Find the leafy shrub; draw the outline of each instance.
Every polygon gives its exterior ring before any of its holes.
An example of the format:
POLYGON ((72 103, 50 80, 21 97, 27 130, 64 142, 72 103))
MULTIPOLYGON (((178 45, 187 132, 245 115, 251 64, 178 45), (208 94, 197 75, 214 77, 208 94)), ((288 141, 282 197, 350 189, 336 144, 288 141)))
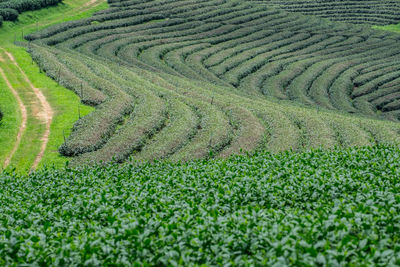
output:
POLYGON ((153 164, 109 165, 102 167, 57 170, 47 169, 20 177, 8 172, 0 173, 0 265, 131 265, 135 264, 156 266, 177 265, 242 265, 353 266, 392 266, 400 264, 400 204, 399 169, 400 149, 394 146, 380 145, 373 147, 329 151, 315 150, 302 153, 287 152, 279 154, 257 153, 251 156, 236 156, 226 160, 196 161, 183 164, 160 162, 153 164))
POLYGON ((25 11, 33 10, 37 10, 46 7, 58 4, 59 3, 63 1, 61 0, 6 0, 8 1, 4 1, 0 2, 0 14, 3 18, 5 20, 15 21, 18 17, 18 13, 21 13, 25 11))
POLYGON ((291 0, 273 0, 271 1, 259 0, 254 3, 267 3, 271 6, 278 7, 291 12, 297 12, 308 15, 312 15, 324 17, 337 21, 345 21, 350 23, 380 25, 393 24, 398 23, 400 16, 399 18, 400 5, 398 1, 383 0, 379 1, 371 0, 356 1, 340 0, 326 0, 322 1, 308 0, 303 1, 291 0))
POLYGON ((55 5, 61 2, 61 0, 11 0, 4 2, 0 3, 0 7, 1 9, 5 8, 9 8, 17 10, 20 13, 30 10, 36 10, 45 7, 53 5, 55 5))
POLYGON ((14 21, 17 20, 19 14, 17 10, 9 8, 3 8, 5 9, 0 9, 0 16, 2 16, 4 20, 10 21, 14 21))

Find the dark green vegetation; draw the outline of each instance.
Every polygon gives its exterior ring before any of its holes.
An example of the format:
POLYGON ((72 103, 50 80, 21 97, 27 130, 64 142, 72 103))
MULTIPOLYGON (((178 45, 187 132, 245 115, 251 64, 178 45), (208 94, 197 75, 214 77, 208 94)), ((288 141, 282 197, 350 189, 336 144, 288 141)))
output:
POLYGON ((299 12, 308 15, 315 15, 321 17, 328 18, 332 20, 360 24, 384 25, 391 24, 397 24, 400 20, 400 1, 396 0, 324 0, 320 1, 312 0, 253 0, 254 1, 266 3, 270 5, 284 9, 291 12, 299 12))
POLYGON ((221 156, 258 149, 279 151, 291 148, 298 150, 310 147, 325 147, 363 145, 386 142, 398 143, 400 125, 378 119, 398 120, 400 115, 400 96, 398 92, 400 73, 400 57, 399 36, 391 33, 373 30, 367 27, 335 22, 320 18, 295 14, 272 8, 267 2, 214 0, 192 1, 131 1, 112 1, 109 8, 86 19, 59 24, 28 36, 30 53, 45 73, 62 85, 76 92, 84 103, 96 106, 96 111, 78 121, 69 137, 59 150, 63 155, 75 157, 73 164, 116 160, 121 163, 131 156, 139 160, 166 159, 177 160, 221 156), (347 113, 355 113, 365 117, 351 116, 347 113))
POLYGON ((273 264, 305 266, 317 265, 338 266, 392 266, 400 264, 400 151, 398 147, 382 145, 364 148, 353 148, 328 151, 316 150, 302 153, 286 152, 277 154, 257 153, 252 156, 236 156, 232 158, 176 164, 164 162, 142 165, 108 165, 104 167, 56 170, 45 169, 26 176, 18 176, 8 173, 0 174, 0 264, 71 265, 103 265, 110 264, 131 266, 134 262, 156 266, 167 265, 230 265, 242 266, 246 264, 269 266, 273 264))
POLYGON ((3 19, 7 21, 14 21, 18 19, 19 14, 25 11, 36 10, 50 6, 55 5, 62 2, 62 0, 0 0, 0 26, 1 26, 3 19))

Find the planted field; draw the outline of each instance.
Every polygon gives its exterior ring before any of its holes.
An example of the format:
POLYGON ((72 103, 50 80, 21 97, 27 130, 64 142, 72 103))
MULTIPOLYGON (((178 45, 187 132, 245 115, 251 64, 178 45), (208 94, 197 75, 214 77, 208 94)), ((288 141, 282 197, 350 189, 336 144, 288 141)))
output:
POLYGON ((359 24, 383 25, 392 24, 397 24, 400 20, 400 2, 396 0, 364 0, 360 1, 354 0, 325 0, 321 1, 309 0, 304 0, 300 1, 296 0, 254 0, 252 1, 284 9, 291 12, 298 12, 307 15, 313 15, 333 20, 359 24))
POLYGON ((328 151, 316 150, 303 153, 286 152, 277 154, 259 153, 252 156, 237 156, 232 158, 176 164, 161 162, 155 164, 96 167, 92 168, 55 170, 45 169, 26 176, 17 177, 10 173, 0 174, 0 261, 1 265, 25 264, 46 266, 75 265, 114 265, 131 266, 135 263, 147 266, 235 265, 326 266, 396 266, 400 264, 400 205, 399 170, 400 149, 393 146, 374 146, 366 148, 356 148, 328 151))
POLYGON ((397 17, 397 1, 307 1, 183 0, 109 0, 107 9, 100 1, 65 0, 65 4, 39 11, 22 14, 19 22, 5 22, 0 31, 0 178, 0 265, 60 266, 400 266, 400 166, 400 35, 372 29, 368 23, 385 24, 397 17))
POLYGON ((220 156, 224 157, 235 153, 265 149, 275 152, 291 148, 297 150, 312 147, 325 147, 363 145, 387 142, 398 143, 400 139, 400 125, 386 119, 398 121, 400 117, 399 91, 400 71, 400 51, 398 35, 351 24, 336 22, 317 17, 291 13, 275 8, 270 2, 209 0, 197 1, 133 1, 111 1, 108 9, 98 12, 89 18, 56 25, 26 36, 29 41, 28 50, 44 72, 60 84, 78 94, 84 103, 96 107, 95 111, 79 120, 59 150, 62 155, 73 157, 72 164, 92 162, 165 159, 182 160, 220 156))

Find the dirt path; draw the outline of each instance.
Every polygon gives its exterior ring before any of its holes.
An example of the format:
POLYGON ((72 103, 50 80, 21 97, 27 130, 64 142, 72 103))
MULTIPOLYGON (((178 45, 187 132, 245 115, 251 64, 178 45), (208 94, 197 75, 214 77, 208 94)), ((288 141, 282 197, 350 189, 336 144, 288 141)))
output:
POLYGON ((86 3, 81 7, 86 7, 92 5, 98 1, 99 0, 90 0, 90 1, 86 3))
MULTIPOLYGON (((41 159, 42 159, 48 143, 49 142, 50 130, 51 123, 53 119, 53 110, 50 105, 46 98, 40 89, 35 87, 29 79, 26 74, 18 64, 13 55, 3 49, 0 49, 4 51, 7 56, 11 61, 18 69, 21 73, 25 81, 29 86, 36 97, 39 101, 41 107, 34 107, 38 110, 32 115, 44 123, 46 128, 41 139, 42 140, 42 144, 39 152, 36 156, 35 160, 32 165, 32 170, 36 169, 41 159)), ((24 105, 25 113, 25 117, 27 116, 25 107, 24 105)), ((23 105, 22 100, 21 102, 19 98, 19 102, 23 105)), ((19 144, 19 141, 16 148, 13 148, 16 150, 19 144)), ((26 119, 24 126, 26 129, 26 119)), ((7 166, 9 164, 9 160, 8 162, 7 166)), ((4 71, 3 73, 5 78, 4 71)))
POLYGON ((13 148, 10 153, 6 158, 3 164, 3 168, 6 168, 10 163, 13 156, 18 148, 20 144, 23 133, 25 131, 27 123, 27 110, 20 97, 17 91, 15 90, 6 76, 2 68, 0 68, 0 73, 2 77, 11 91, 14 96, 17 100, 20 111, 21 111, 22 121, 18 131, 16 141, 13 148))
POLYGON ((46 128, 41 139, 42 139, 42 143, 40 151, 36 157, 34 162, 31 168, 36 169, 45 152, 49 139, 50 133, 50 129, 53 117, 53 111, 49 103, 44 95, 40 89, 35 87, 29 79, 26 74, 18 64, 11 53, 6 52, 6 54, 12 62, 19 70, 24 78, 24 79, 29 85, 36 97, 38 98, 41 105, 40 111, 33 115, 44 122, 46 128))

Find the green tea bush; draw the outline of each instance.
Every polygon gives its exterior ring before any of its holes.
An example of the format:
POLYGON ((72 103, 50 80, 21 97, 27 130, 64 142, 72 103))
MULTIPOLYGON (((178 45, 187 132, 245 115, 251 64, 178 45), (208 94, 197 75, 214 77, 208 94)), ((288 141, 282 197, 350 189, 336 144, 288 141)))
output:
POLYGON ((354 1, 348 0, 327 0, 323 1, 307 0, 303 1, 291 0, 259 0, 253 2, 255 3, 266 4, 292 12, 296 12, 308 15, 318 16, 337 21, 345 21, 350 23, 379 25, 392 24, 398 23, 399 18, 400 5, 398 1, 384 0, 379 1, 373 0, 354 1))
POLYGON ((34 45, 30 45, 29 51, 32 57, 38 64, 41 69, 50 77, 55 80, 61 85, 73 91, 80 96, 82 103, 93 106, 96 106, 104 102, 106 97, 104 93, 92 87, 88 82, 83 79, 78 77, 77 70, 80 70, 76 65, 72 67, 67 64, 60 61, 55 54, 51 50, 34 45))
MULTIPOLYGON (((181 0, 134 0, 130 1, 110 1, 111 7, 83 20, 55 25, 25 37, 30 41, 34 57, 46 74, 84 98, 82 102, 98 106, 97 110, 79 121, 60 149, 63 155, 78 157, 73 163, 85 158, 108 161, 114 158, 123 162, 129 155, 155 160, 148 152, 151 147, 159 157, 173 160, 203 157, 217 157, 261 147, 275 151, 291 148, 299 150, 315 146, 332 147, 336 145, 365 145, 386 140, 385 130, 378 126, 377 134, 373 134, 358 122, 352 127, 353 119, 339 116, 343 123, 341 128, 334 123, 322 123, 336 116, 326 109, 360 114, 377 119, 400 120, 400 106, 396 103, 395 87, 400 79, 400 73, 393 62, 399 62, 400 52, 397 35, 363 26, 343 23, 313 16, 284 11, 271 1, 181 0), (189 124, 174 110, 173 100, 183 102, 179 106, 194 112, 195 123, 189 124), (155 92, 152 106, 140 91, 155 92), (371 68, 377 66, 370 75, 364 75, 363 70, 371 68), (347 135, 343 129, 354 129, 347 135), (312 107, 317 107, 319 111, 315 115, 312 107), (182 125, 190 125, 186 133, 182 125), (133 71, 124 77, 121 72, 133 71), (301 106, 308 112, 296 110, 301 106), (176 136, 170 129, 177 129, 176 136), (145 76, 147 83, 139 76, 145 76)), ((335 9, 343 3, 343 15, 349 15, 352 8, 359 13, 359 19, 368 19, 371 13, 361 1, 326 1, 315 5, 335 9)), ((288 1, 280 4, 307 6, 309 12, 313 1, 288 1)), ((397 12, 384 9, 380 17, 389 16, 397 12)), ((395 130, 389 132, 395 141, 400 132, 395 130)), ((364 1, 370 4, 379 2, 364 1)))
POLYGON ((1 1, 0 4, 0 15, 2 16, 4 20, 13 21, 17 20, 19 13, 21 13, 25 11, 41 9, 42 8, 58 4, 59 3, 63 1, 61 0, 7 0, 5 1, 1 1))
POLYGON ((2 8, 4 9, 0 9, 0 16, 2 16, 4 20, 9 21, 13 21, 17 20, 19 14, 17 10, 9 8, 2 8))
POLYGON ((139 265, 155 266, 234 265, 238 266, 249 265, 353 266, 376 265, 394 266, 400 264, 400 204, 399 169, 400 149, 394 146, 381 145, 372 147, 328 151, 314 150, 302 153, 287 152, 274 155, 262 152, 252 155, 236 156, 226 160, 196 161, 175 164, 169 163, 113 165, 57 170, 48 168, 22 177, 8 171, 0 174, 0 264, 5 265, 139 265))

